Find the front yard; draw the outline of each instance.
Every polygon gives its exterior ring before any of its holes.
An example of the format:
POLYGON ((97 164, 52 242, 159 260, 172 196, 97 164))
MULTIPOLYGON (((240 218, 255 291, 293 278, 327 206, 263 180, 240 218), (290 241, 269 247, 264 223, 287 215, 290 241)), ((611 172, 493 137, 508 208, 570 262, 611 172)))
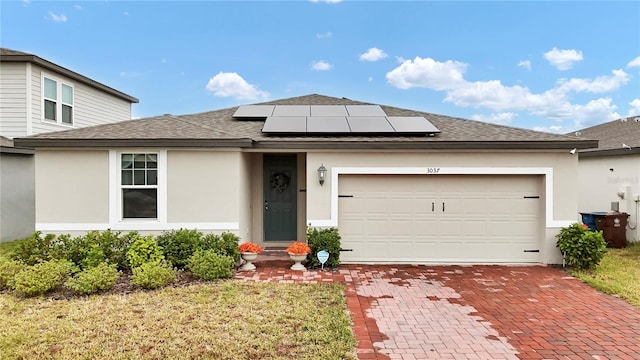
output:
POLYGON ((168 287, 153 291, 138 291, 127 294, 97 295, 61 300, 52 297, 21 299, 7 293, 0 293, 0 356, 4 359, 32 359, 39 358, 72 359, 290 359, 355 359, 355 342, 344 296, 344 286, 340 284, 297 284, 253 283, 226 280, 180 287, 168 287))
POLYGON ((618 296, 630 303, 640 307, 640 244, 635 244, 623 249, 609 249, 599 265, 594 271, 574 271, 571 273, 591 286, 603 292, 618 296))

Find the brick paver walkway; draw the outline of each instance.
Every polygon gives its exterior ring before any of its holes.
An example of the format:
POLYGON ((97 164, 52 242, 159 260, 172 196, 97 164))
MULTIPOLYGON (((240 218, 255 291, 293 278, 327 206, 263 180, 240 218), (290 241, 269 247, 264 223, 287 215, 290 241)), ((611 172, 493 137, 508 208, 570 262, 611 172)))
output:
POLYGON ((588 359, 594 360, 640 359, 640 309, 614 297, 600 293, 556 268, 541 266, 454 266, 343 265, 333 271, 292 271, 287 268, 293 263, 285 260, 257 261, 257 271, 237 273, 235 278, 250 281, 296 282, 341 282, 347 285, 347 302, 354 324, 354 332, 358 341, 357 355, 359 359, 588 359))

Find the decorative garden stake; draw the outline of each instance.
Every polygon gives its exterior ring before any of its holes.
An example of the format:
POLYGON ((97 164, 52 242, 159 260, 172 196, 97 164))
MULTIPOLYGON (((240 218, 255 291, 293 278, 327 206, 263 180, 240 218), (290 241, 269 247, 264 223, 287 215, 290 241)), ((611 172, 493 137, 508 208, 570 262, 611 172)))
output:
POLYGON ((329 252, 325 251, 327 250, 322 250, 317 253, 317 257, 321 264, 321 269, 323 270, 324 263, 328 260, 329 256, 329 252))

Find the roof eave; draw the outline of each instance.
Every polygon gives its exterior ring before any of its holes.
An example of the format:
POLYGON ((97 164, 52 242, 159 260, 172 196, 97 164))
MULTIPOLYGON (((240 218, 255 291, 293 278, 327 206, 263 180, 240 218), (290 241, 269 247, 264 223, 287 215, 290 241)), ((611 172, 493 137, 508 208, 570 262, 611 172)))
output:
POLYGON ((13 143, 22 147, 43 148, 41 147, 54 148, 63 148, 76 147, 81 148, 104 147, 169 147, 198 148, 205 147, 246 148, 251 147, 252 143, 251 139, 61 139, 39 138, 16 138, 13 143))
POLYGON ((32 155, 36 152, 33 149, 17 147, 10 147, 0 146, 0 153, 10 154, 23 155, 32 155))
POLYGON ((590 158, 612 156, 636 155, 640 154, 640 148, 636 147, 631 149, 623 148, 617 149, 599 150, 583 152, 579 152, 579 158, 590 158))
POLYGON ((341 142, 333 141, 317 141, 313 142, 305 141, 286 142, 278 141, 260 141, 255 143, 253 147, 256 148, 273 149, 277 148, 284 149, 325 149, 329 148, 334 149, 413 149, 478 150, 564 150, 576 148, 581 149, 597 148, 599 142, 590 140, 577 140, 573 141, 476 141, 472 142, 456 141, 427 142, 423 141, 405 141, 401 142, 365 141, 341 142))
POLYGON ((132 103, 139 103, 139 99, 91 79, 85 76, 34 55, 4 55, 0 58, 2 62, 29 62, 42 67, 48 70, 53 71, 98 89, 132 103))

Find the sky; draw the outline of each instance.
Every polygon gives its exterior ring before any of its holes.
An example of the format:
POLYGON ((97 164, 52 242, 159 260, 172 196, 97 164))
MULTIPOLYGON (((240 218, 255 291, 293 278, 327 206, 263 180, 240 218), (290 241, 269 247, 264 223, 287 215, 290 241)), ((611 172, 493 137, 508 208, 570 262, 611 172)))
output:
POLYGON ((620 118, 640 115, 640 1, 360 1, 356 0, 242 1, 37 1, 3 0, 0 4, 0 46, 37 55, 141 100, 131 108, 134 119, 166 114, 190 114, 310 94, 320 94, 541 131, 567 133, 620 118))

